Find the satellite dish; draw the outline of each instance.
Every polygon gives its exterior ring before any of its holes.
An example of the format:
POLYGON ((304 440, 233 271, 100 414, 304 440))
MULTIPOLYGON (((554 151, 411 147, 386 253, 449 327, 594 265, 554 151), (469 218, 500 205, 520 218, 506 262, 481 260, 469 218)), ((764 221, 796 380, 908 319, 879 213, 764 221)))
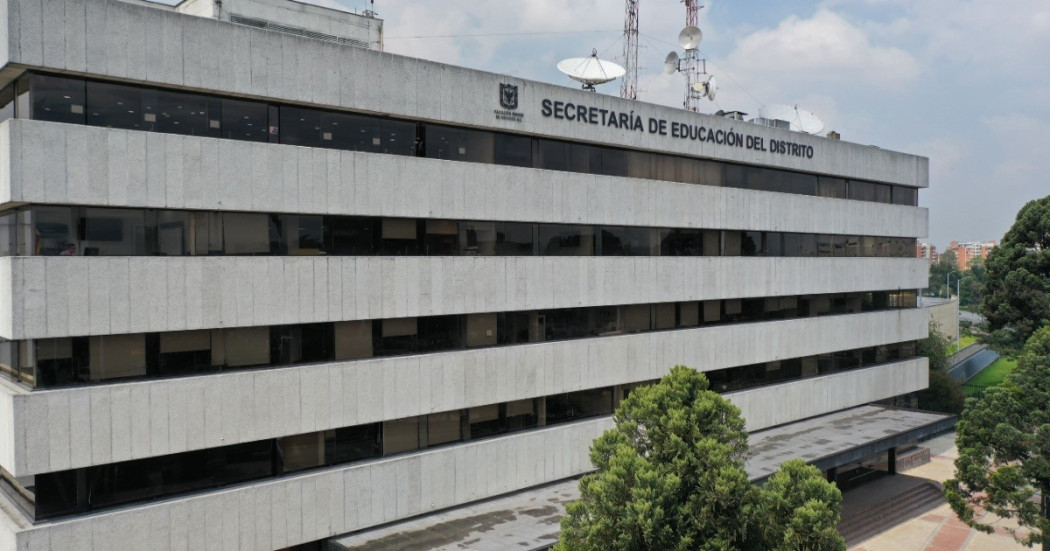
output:
POLYGON ((679 70, 679 57, 676 52, 672 51, 665 57, 664 72, 667 74, 673 74, 679 70))
POLYGON ((714 101, 716 97, 717 91, 717 83, 713 75, 706 84, 706 95, 709 100, 714 101))
POLYGON ((679 33, 678 42, 682 48, 688 50, 696 50, 702 39, 702 32, 697 26, 687 26, 679 33))
POLYGON ((595 85, 609 82, 624 75, 626 71, 623 67, 611 62, 598 59, 596 50, 592 50, 592 56, 584 58, 569 58, 558 63, 557 68, 572 79, 582 83, 584 88, 593 91, 595 85))
POLYGON ((759 116, 766 119, 783 120, 788 122, 790 126, 790 130, 810 134, 816 134, 822 131, 824 127, 823 121, 814 114, 808 111, 800 109, 796 106, 776 104, 760 108, 759 116))

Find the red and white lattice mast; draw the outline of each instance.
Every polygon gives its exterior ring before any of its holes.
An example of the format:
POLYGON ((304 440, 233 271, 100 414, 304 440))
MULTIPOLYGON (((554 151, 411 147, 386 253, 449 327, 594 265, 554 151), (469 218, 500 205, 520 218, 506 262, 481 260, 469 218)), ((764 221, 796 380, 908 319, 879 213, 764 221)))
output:
POLYGON ((622 98, 633 100, 637 99, 638 73, 638 44, 639 22, 639 0, 625 0, 625 15, 623 56, 626 73, 622 80, 620 94, 622 98))

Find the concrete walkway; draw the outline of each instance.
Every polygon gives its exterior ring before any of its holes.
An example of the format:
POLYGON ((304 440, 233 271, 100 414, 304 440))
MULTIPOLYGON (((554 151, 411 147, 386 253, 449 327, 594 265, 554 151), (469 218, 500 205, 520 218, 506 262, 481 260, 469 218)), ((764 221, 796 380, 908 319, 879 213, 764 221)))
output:
MULTIPOLYGON (((972 529, 957 519, 947 504, 905 522, 851 548, 852 551, 998 551, 1031 550, 1015 542, 1007 530, 1018 527, 1012 520, 1000 520, 995 534, 986 534, 972 529)), ((957 456, 957 450, 954 444, 955 433, 951 433, 925 443, 931 450, 931 463, 907 471, 908 475, 943 482, 954 474, 954 461, 957 456)))

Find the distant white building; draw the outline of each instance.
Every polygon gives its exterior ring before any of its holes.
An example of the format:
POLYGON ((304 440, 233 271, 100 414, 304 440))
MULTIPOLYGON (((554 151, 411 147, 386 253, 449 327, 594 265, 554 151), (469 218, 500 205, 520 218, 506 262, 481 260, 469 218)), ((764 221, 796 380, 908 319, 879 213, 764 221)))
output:
MULTIPOLYGON (((927 335, 927 313, 916 307, 916 290, 926 285, 927 265, 914 257, 915 239, 927 233, 927 210, 917 207, 917 191, 929 184, 926 158, 481 71, 382 53, 381 20, 280 0, 195 1, 170 8, 112 0, 0 0, 0 367, 9 374, 0 386, 0 549, 317 549, 330 538, 573 477, 589 470, 588 444, 612 423, 610 412, 631 389, 662 377, 674 363, 696 366, 742 410, 752 431, 823 416, 927 387, 927 363, 914 344, 927 335)), ((888 453, 918 433, 905 427, 813 461, 830 472, 867 454, 888 453)))

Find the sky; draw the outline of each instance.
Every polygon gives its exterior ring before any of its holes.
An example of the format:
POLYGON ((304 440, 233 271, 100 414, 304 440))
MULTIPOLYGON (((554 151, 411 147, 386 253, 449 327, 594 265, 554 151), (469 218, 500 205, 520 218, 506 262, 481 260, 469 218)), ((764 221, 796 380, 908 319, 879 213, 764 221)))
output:
MULTIPOLYGON (((720 109, 756 113, 763 105, 790 104, 816 113, 845 140, 930 157, 930 188, 920 192, 920 205, 930 209, 930 241, 942 249, 951 241, 999 240, 1012 223, 1018 209, 1028 201, 1050 195, 1050 179, 1039 168, 1050 155, 1050 0, 777 0, 704 0, 698 23, 705 36, 699 47, 720 87, 716 102, 706 102, 701 110, 711 113, 720 109)), ((602 58, 622 62, 624 0, 517 0, 512 2, 465 0, 376 0, 373 8, 384 21, 385 51, 547 82, 574 85, 554 68, 559 59, 587 56, 595 48, 602 58)), ((663 74, 663 57, 673 49, 685 19, 685 7, 679 0, 640 0, 639 100, 680 107, 685 86, 684 76, 663 74)), ((371 7, 366 0, 311 0, 315 3, 334 2, 357 11, 371 7)), ((599 93, 619 94, 618 81, 599 87, 599 93)))

